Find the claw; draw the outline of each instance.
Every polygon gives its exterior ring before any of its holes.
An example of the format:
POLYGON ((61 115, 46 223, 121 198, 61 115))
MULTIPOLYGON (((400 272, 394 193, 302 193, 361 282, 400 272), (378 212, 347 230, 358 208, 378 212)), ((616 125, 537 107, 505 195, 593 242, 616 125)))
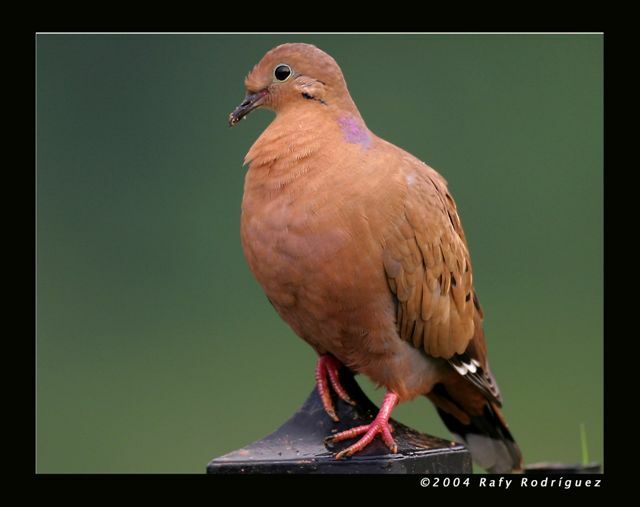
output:
POLYGON ((351 399, 339 380, 339 369, 342 365, 336 358, 328 354, 320 356, 317 364, 315 374, 318 391, 320 397, 324 408, 333 421, 338 422, 339 418, 336 414, 334 405, 329 388, 329 382, 333 389, 340 398, 348 404, 355 405, 355 402, 351 399), (329 381, 327 383, 327 376, 329 381))
POLYGON ((363 449, 374 439, 377 434, 380 434, 384 442, 393 454, 397 453, 397 445, 391 434, 393 430, 392 426, 388 422, 392 411, 398 401, 398 396, 392 392, 387 392, 377 416, 370 424, 358 426, 330 436, 324 439, 326 443, 334 443, 349 439, 359 435, 364 435, 357 442, 337 453, 335 458, 338 459, 355 454, 363 449))

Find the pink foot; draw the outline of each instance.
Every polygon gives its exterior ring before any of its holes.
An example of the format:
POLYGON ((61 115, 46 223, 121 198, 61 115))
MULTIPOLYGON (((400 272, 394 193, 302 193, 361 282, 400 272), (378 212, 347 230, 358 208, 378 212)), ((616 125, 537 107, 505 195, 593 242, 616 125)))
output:
POLYGON ((392 453, 397 453, 397 446, 391 434, 392 428, 388 421, 394 408, 398 401, 398 397, 395 393, 388 391, 384 398, 382 405, 376 417, 373 422, 367 425, 358 426, 331 436, 327 437, 326 441, 333 443, 349 439, 359 435, 364 434, 357 442, 336 454, 336 460, 346 456, 350 456, 364 449, 374 438, 377 434, 381 435, 383 440, 392 453))
POLYGON ((346 391, 340 383, 338 374, 338 370, 342 365, 336 358, 328 354, 323 354, 318 360, 315 373, 317 388, 324 408, 328 415, 335 421, 339 421, 335 411, 329 388, 329 382, 338 396, 347 403, 354 405, 355 403, 349 396, 346 391))

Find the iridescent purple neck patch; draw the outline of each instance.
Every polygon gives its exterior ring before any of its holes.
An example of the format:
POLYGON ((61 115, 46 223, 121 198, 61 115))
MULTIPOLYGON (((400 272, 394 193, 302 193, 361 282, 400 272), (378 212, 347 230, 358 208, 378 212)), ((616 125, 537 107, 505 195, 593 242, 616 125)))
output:
POLYGON ((338 118, 338 122, 342 131, 345 140, 350 143, 355 144, 359 144, 365 148, 365 149, 369 147, 371 143, 371 137, 368 131, 361 121, 351 116, 344 115, 338 118))

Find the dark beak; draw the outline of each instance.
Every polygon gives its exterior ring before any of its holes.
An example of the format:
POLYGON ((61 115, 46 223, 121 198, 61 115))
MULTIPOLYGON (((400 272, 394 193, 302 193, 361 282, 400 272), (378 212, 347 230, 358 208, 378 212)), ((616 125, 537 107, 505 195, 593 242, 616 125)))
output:
POLYGON ((266 90, 254 93, 247 93, 242 103, 236 107, 234 111, 229 116, 228 122, 231 127, 235 125, 243 118, 253 110, 260 106, 262 104, 262 100, 267 93, 266 90))

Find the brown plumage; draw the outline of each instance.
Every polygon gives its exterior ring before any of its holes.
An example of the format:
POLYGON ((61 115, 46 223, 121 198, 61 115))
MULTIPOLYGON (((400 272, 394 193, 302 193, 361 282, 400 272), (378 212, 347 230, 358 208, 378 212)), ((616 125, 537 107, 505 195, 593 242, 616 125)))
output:
MULTIPOLYGON (((284 44, 269 51, 246 78, 247 99, 229 116, 232 125, 258 106, 272 109, 278 114, 246 154, 247 171, 242 207, 241 238, 248 264, 280 316, 322 356, 330 354, 346 366, 365 375, 389 391, 388 412, 398 403, 424 394, 433 401, 448 427, 466 441, 478 463, 493 471, 502 472, 520 469, 521 456, 500 412, 501 397, 488 365, 482 322, 483 315, 474 288, 469 251, 457 210, 444 178, 420 160, 369 131, 349 94, 341 71, 334 59, 314 46, 303 44, 284 44)), ((392 449, 392 438, 384 433, 385 419, 369 432, 381 433, 392 449)), ((318 383, 330 416, 331 401, 327 388, 318 383)))

